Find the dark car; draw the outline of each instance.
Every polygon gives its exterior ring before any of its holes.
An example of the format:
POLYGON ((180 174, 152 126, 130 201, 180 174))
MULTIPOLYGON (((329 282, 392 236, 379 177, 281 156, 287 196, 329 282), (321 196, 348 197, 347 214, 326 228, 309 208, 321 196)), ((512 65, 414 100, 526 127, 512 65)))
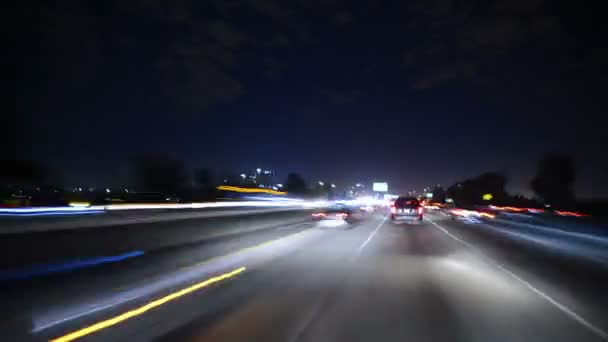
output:
POLYGON ((396 221, 407 221, 416 220, 420 221, 423 220, 424 211, 422 205, 418 199, 414 197, 399 197, 394 203, 391 207, 391 220, 396 221))
POLYGON ((361 211, 347 206, 341 205, 335 205, 320 211, 317 211, 312 214, 313 220, 321 221, 322 220, 336 220, 345 221, 349 223, 360 220, 362 217, 361 211))

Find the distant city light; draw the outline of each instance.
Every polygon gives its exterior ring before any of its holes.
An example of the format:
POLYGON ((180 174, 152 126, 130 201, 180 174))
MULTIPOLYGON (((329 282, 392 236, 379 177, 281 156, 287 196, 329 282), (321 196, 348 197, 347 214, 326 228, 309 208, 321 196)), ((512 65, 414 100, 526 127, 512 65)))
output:
POLYGON ((321 186, 324 186, 324 182, 320 181, 317 183, 321 186))
POLYGON ((110 193, 112 191, 108 188, 106 188, 106 193, 110 193))
POLYGON ((257 168, 256 171, 258 174, 261 173, 262 169, 261 168, 257 168))
POLYGON ((240 174, 240 177, 244 179, 247 177, 246 174, 240 174))
POLYGON ((491 193, 487 193, 483 195, 482 198, 483 200, 487 201, 492 200, 493 196, 491 193))
POLYGON ((337 186, 335 184, 331 184, 331 187, 334 188, 337 186))

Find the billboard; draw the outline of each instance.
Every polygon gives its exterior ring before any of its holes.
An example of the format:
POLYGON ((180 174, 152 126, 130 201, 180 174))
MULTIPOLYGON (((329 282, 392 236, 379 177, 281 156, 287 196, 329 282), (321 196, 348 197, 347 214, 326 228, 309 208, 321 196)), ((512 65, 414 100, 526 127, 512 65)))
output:
POLYGON ((373 185, 373 191, 376 192, 387 192, 388 190, 388 184, 385 182, 374 182, 373 185))

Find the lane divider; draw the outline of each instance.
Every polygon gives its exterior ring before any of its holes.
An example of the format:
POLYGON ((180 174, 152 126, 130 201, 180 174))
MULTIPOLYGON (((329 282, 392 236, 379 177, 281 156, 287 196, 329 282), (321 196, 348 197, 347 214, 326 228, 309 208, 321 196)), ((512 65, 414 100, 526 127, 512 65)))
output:
POLYGON ((369 243, 377 233, 383 224, 387 221, 388 217, 389 216, 385 216, 375 229, 372 232, 368 237, 359 247, 358 252, 356 256, 358 257, 360 255, 363 250, 369 243))
POLYGON ((427 218, 428 221, 441 231, 451 238, 461 243, 468 248, 482 257, 489 264, 495 267, 530 290, 531 291, 551 304, 567 316, 577 322, 602 339, 608 341, 608 332, 605 331, 591 323, 571 309, 537 288, 527 281, 514 273, 501 264, 489 257, 471 244, 449 232, 448 230, 427 218))
MULTIPOLYGON (((294 238, 306 234, 315 230, 311 228, 309 228, 294 234, 291 234, 271 240, 265 241, 255 245, 238 250, 222 255, 210 258, 192 265, 182 267, 180 270, 185 271, 206 265, 250 251, 266 246, 279 241, 294 238)), ((65 322, 107 309, 119 305, 123 305, 130 301, 137 299, 140 296, 132 296, 130 297, 121 297, 120 301, 100 306, 95 307, 92 309, 85 312, 81 312, 61 319, 52 321, 36 327, 30 333, 38 333, 41 331, 65 322)), ((118 292, 124 290, 119 288, 115 290, 118 292)))
POLYGON ((120 323, 129 319, 143 314, 150 310, 172 301, 186 295, 211 285, 234 277, 244 272, 247 268, 243 266, 232 271, 213 277, 181 290, 162 297, 140 307, 129 311, 109 319, 102 321, 60 337, 49 340, 52 342, 69 342, 120 323))

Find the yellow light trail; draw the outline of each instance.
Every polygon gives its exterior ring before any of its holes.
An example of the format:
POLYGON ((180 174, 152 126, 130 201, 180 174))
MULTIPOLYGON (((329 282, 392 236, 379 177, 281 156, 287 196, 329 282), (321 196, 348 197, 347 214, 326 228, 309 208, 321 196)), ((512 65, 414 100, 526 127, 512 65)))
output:
POLYGON ((260 188, 246 188, 231 186, 227 186, 223 185, 216 188, 219 190, 230 191, 246 193, 265 193, 277 195, 284 195, 288 193, 286 192, 278 191, 270 189, 260 188))
POLYGON ((233 277, 245 271, 247 267, 243 266, 232 271, 213 277, 201 282, 153 301, 147 304, 114 317, 97 323, 57 338, 50 340, 52 342, 69 342, 90 334, 112 326, 129 319, 140 315, 152 309, 190 293, 213 284, 233 277))

